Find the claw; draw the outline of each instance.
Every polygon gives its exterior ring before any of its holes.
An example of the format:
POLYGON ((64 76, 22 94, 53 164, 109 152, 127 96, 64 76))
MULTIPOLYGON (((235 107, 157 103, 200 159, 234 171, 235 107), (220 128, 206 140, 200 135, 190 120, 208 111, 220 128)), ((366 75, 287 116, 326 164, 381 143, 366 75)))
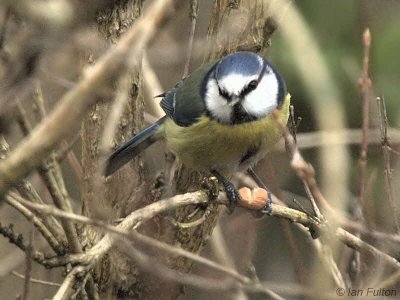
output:
POLYGON ((272 200, 271 193, 268 193, 267 201, 265 207, 260 211, 264 214, 271 215, 272 213, 272 200))
POLYGON ((226 194, 229 201, 228 208, 230 214, 232 214, 233 213, 238 202, 242 200, 240 195, 236 188, 233 185, 233 184, 228 181, 225 182, 227 183, 223 183, 226 194))
POLYGON ((243 200, 242 199, 240 194, 238 191, 231 182, 224 178, 220 173, 216 171, 212 171, 215 177, 216 176, 218 180, 223 186, 229 202, 227 206, 228 208, 229 214, 233 213, 238 202, 243 200))

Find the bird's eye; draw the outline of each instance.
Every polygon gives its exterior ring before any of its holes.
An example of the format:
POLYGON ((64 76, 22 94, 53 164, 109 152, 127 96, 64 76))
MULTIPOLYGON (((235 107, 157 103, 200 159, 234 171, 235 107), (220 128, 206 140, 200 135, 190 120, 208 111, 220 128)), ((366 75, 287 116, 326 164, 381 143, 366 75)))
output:
POLYGON ((246 95, 257 88, 258 84, 258 81, 257 80, 253 80, 249 82, 246 87, 242 90, 241 95, 242 97, 246 95))
POLYGON ((257 80, 253 80, 251 81, 250 81, 247 87, 248 90, 251 91, 256 89, 258 85, 258 84, 257 80))

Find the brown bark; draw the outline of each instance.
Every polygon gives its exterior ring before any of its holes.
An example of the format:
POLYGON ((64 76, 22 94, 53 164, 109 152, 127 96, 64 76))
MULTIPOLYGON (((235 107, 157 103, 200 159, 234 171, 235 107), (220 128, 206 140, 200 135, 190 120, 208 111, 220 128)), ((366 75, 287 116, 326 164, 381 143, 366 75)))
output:
MULTIPOLYGON (((137 160, 132 161, 113 176, 105 180, 102 176, 105 154, 101 152, 99 148, 104 126, 112 101, 100 101, 93 107, 82 125, 82 165, 84 172, 82 188, 83 214, 95 218, 101 218, 110 221, 126 216, 129 212, 140 206, 137 202, 131 206, 132 197, 142 182, 142 169, 137 160)), ((131 262, 116 251, 111 251, 109 255, 104 258, 98 269, 99 291, 101 299, 114 299, 117 294, 126 297, 132 289, 132 285, 136 280, 137 270, 131 262)), ((142 1, 113 1, 109 6, 98 11, 96 18, 100 32, 109 43, 115 43, 118 39, 135 21, 140 15, 142 8, 142 1)), ((115 138, 115 144, 120 143, 139 131, 143 125, 143 103, 142 80, 138 67, 130 71, 131 88, 128 102, 120 120, 115 138)), ((85 246, 91 246, 101 237, 101 233, 91 228, 85 232, 85 246)))

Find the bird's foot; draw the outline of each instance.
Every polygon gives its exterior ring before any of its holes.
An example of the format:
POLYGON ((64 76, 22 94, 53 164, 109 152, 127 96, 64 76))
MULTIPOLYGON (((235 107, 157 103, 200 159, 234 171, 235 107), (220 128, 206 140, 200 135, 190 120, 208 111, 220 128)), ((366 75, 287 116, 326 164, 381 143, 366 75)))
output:
POLYGON ((264 214, 270 215, 268 216, 272 215, 272 200, 271 193, 269 192, 267 192, 267 199, 265 207, 260 211, 264 214))
POLYGON ((224 184, 223 182, 225 192, 227 196, 229 202, 227 206, 228 208, 229 213, 232 214, 234 211, 236 207, 238 202, 243 200, 242 199, 240 194, 238 191, 231 182, 227 181, 224 184))
POLYGON ((215 171, 211 172, 215 175, 218 180, 223 186, 227 197, 229 202, 227 206, 230 215, 233 213, 238 202, 242 200, 241 196, 239 192, 232 183, 223 177, 219 172, 215 171))

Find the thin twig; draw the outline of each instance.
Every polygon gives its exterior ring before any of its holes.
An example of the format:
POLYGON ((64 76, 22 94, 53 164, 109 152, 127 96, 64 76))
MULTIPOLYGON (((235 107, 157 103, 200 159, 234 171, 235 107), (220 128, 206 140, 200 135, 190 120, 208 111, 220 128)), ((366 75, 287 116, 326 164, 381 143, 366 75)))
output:
MULTIPOLYGON (((82 177, 83 171, 78 159, 72 149, 73 145, 79 140, 81 134, 76 134, 69 144, 65 139, 61 141, 61 147, 62 147, 59 151, 54 154, 54 159, 56 163, 60 163, 61 160, 66 156, 70 165, 76 176, 79 181, 82 177)), ((45 103, 42 91, 39 81, 37 81, 33 95, 34 104, 33 109, 36 114, 36 118, 38 122, 39 122, 45 118, 47 114, 45 103)))
POLYGON ((198 0, 191 0, 190 3, 190 11, 189 16, 191 20, 191 28, 189 37, 187 53, 184 68, 183 74, 182 78, 185 78, 189 73, 190 63, 192 55, 193 45, 194 38, 197 20, 198 13, 199 9, 199 5, 198 0))
POLYGON ((136 64, 138 55, 146 46, 158 29, 172 13, 174 7, 182 3, 176 0, 157 0, 135 24, 131 29, 124 34, 115 47, 111 48, 97 63, 86 70, 84 78, 72 89, 65 94, 54 109, 35 129, 30 135, 26 137, 8 157, 0 162, 0 195, 4 194, 11 186, 27 175, 42 162, 61 141, 79 128, 80 122, 86 115, 91 106, 98 101, 100 97, 94 97, 110 80, 136 64))
POLYGON ((11 196, 7 195, 5 200, 9 205, 13 207, 18 211, 29 221, 35 226, 46 240, 51 247, 56 253, 60 255, 64 254, 64 249, 57 239, 53 235, 48 228, 44 225, 40 219, 22 204, 17 201, 11 196))
MULTIPOLYGON (((125 241, 123 244, 118 243, 118 248, 128 256, 132 257, 138 265, 147 271, 165 280, 177 282, 182 284, 189 285, 200 288, 204 290, 224 291, 228 291, 239 287, 237 283, 231 278, 217 280, 213 279, 209 279, 202 276, 189 274, 185 274, 167 267, 163 264, 156 261, 144 253, 136 249, 125 241)), ((253 287, 255 291, 263 291, 270 299, 283 300, 283 298, 265 287, 261 288, 260 287, 256 288, 256 284, 249 283, 247 289, 251 290, 253 287)))
POLYGON ((79 266, 74 268, 73 268, 64 279, 62 284, 60 286, 53 298, 53 300, 65 300, 69 299, 72 294, 73 290, 72 288, 77 281, 76 277, 80 277, 87 273, 89 268, 85 267, 79 266))
POLYGON ((33 239, 34 232, 31 228, 31 231, 29 237, 29 243, 26 249, 25 253, 26 257, 25 262, 25 266, 24 285, 23 289, 22 300, 27 300, 29 296, 30 287, 30 283, 32 270, 32 265, 33 239))
POLYGON ((287 244, 288 249, 293 265, 294 272, 298 281, 300 285, 305 285, 307 281, 307 273, 305 265, 301 258, 300 251, 299 247, 294 238, 294 236, 289 223, 284 220, 281 220, 280 224, 285 237, 285 241, 287 244))
MULTIPOLYGON (((327 201, 321 192, 315 180, 315 171, 313 167, 303 159, 288 130, 279 117, 279 113, 275 110, 273 113, 274 118, 279 126, 284 135, 286 143, 292 155, 292 159, 291 164, 297 174, 309 187, 311 193, 316 200, 321 204, 325 206, 330 206, 325 204, 330 203, 327 201)), ((348 246, 362 253, 366 253, 376 257, 377 255, 384 261, 397 269, 400 267, 400 263, 395 259, 387 254, 382 252, 371 245, 363 241, 357 237, 347 232, 341 228, 336 229, 336 236, 344 243, 348 246)))
MULTIPOLYGON (((8 201, 11 206, 12 206, 25 216, 27 219, 34 223, 34 224, 46 239, 54 250, 59 254, 63 253, 63 247, 67 242, 65 237, 64 232, 57 220, 53 216, 47 215, 41 215, 39 212, 38 216, 43 220, 43 223, 31 212, 20 204, 8 201)), ((30 182, 24 180, 16 187, 19 193, 30 200, 32 202, 36 203, 45 204, 44 203, 30 182)), ((3 136, 0 136, 0 159, 4 159, 9 152, 9 146, 7 142, 3 136)), ((6 196, 6 202, 8 199, 6 196)))
MULTIPOLYGON (((0 222, 0 234, 7 238, 9 242, 15 245, 21 250, 26 253, 27 245, 25 245, 24 240, 22 234, 16 234, 14 231, 14 226, 15 225, 11 224, 7 226, 3 226, 0 222)), ((43 253, 36 250, 35 250, 31 252, 31 254, 32 258, 38 263, 46 267, 52 267, 54 266, 51 261, 49 265, 46 261, 48 259, 43 253)), ((55 265, 58 266, 60 265, 55 265)))
MULTIPOLYGON (((49 191, 56 206, 68 212, 72 212, 72 208, 69 195, 66 189, 60 167, 53 152, 47 162, 41 164, 39 168, 39 173, 43 179, 49 191)), ((81 252, 81 248, 74 225, 68 220, 61 220, 62 226, 65 232, 67 238, 70 251, 77 253, 81 252)), ((18 115, 17 119, 23 132, 27 137, 32 131, 32 126, 29 121, 25 110, 19 102, 17 104, 18 115)), ((40 99, 41 92, 36 92, 36 103, 39 108, 40 114, 43 118, 45 115, 44 100, 40 99)))
POLYGON ((361 76, 358 82, 361 95, 362 105, 362 137, 358 162, 358 170, 357 195, 357 199, 361 208, 364 206, 365 183, 366 179, 366 168, 367 160, 368 142, 369 120, 369 106, 370 98, 371 80, 369 76, 369 57, 371 42, 371 35, 368 27, 363 34, 363 43, 364 49, 363 64, 363 68, 361 76))
MULTIPOLYGON (((362 40, 364 50, 363 57, 363 67, 361 75, 358 81, 359 88, 361 96, 362 108, 362 135, 358 163, 357 190, 356 198, 357 202, 355 205, 353 214, 355 220, 368 223, 364 215, 365 206, 366 178, 367 154, 368 149, 369 127, 369 109, 371 94, 371 87, 372 83, 369 74, 369 67, 371 40, 371 34, 368 28, 364 31, 362 40)), ((359 252, 355 251, 353 254, 352 261, 350 265, 350 274, 355 286, 358 286, 359 282, 359 277, 361 270, 361 257, 359 252)), ((354 233, 358 236, 359 236, 359 233, 354 233)))
MULTIPOLYGON (((61 149, 55 153, 55 158, 54 158, 57 163, 60 163, 62 159, 66 156, 68 161, 78 180, 81 180, 83 172, 80 163, 72 149, 72 146, 80 139, 80 134, 76 134, 75 136, 69 144, 64 138, 61 143, 61 149)), ((36 114, 36 118, 38 122, 39 122, 45 118, 47 114, 46 109, 45 103, 41 87, 39 81, 36 81, 35 88, 33 95, 34 105, 33 110, 36 114)))
POLYGON ((295 171, 298 177, 302 180, 304 185, 306 188, 306 192, 310 195, 309 199, 316 217, 318 218, 320 222, 324 222, 324 218, 319 209, 315 201, 321 204, 328 202, 323 195, 320 190, 317 184, 315 177, 315 171, 312 165, 306 162, 303 158, 298 149, 293 137, 290 133, 288 129, 282 121, 279 113, 276 109, 272 114, 275 121, 284 135, 286 145, 289 152, 291 156, 291 166, 295 171))
POLYGON ((81 164, 75 153, 72 148, 76 142, 80 139, 80 134, 77 134, 69 143, 65 140, 64 139, 61 143, 61 150, 55 154, 56 156, 55 158, 57 162, 59 162, 66 156, 68 162, 78 181, 80 181, 83 177, 83 169, 81 164))
MULTIPOLYGON (((301 150, 314 148, 319 147, 328 147, 342 145, 360 145, 362 138, 362 129, 350 129, 348 128, 343 130, 329 130, 309 132, 297 133, 296 135, 298 148, 301 150), (337 136, 343 137, 339 140, 334 138, 337 136)), ((379 129, 370 128, 369 131, 369 144, 381 145, 381 133, 379 129)), ((391 138, 391 143, 396 145, 400 145, 400 130, 393 128, 388 128, 388 134, 391 138)), ((274 149, 278 151, 285 151, 284 141, 278 142, 278 144, 274 146, 274 149)))
POLYGON ((346 289, 347 287, 344 278, 339 269, 335 261, 333 256, 331 247, 327 245, 322 243, 321 240, 318 239, 313 241, 316 250, 317 250, 322 261, 330 272, 335 283, 336 287, 342 288, 346 289))
MULTIPOLYGON (((52 286, 57 287, 61 286, 61 284, 47 281, 37 279, 33 278, 30 278, 30 282, 32 283, 41 284, 47 286, 52 286)), ((13 271, 10 273, 17 277, 23 279, 25 279, 25 275, 19 273, 15 271, 13 271)))
MULTIPOLYGON (((50 266, 60 266, 70 263, 75 264, 79 263, 88 264, 93 264, 99 260, 112 247, 117 239, 111 234, 117 234, 125 237, 129 236, 129 229, 139 222, 143 222, 152 218, 162 212, 180 206, 194 204, 205 204, 209 201, 208 196, 205 192, 193 192, 158 201, 143 208, 133 212, 128 216, 117 226, 112 226, 104 222, 88 218, 83 216, 65 212, 54 207, 32 203, 23 199, 18 194, 12 195, 22 203, 34 209, 60 217, 91 225, 99 226, 109 232, 95 246, 85 253, 79 254, 74 254, 64 258, 47 259, 45 263, 50 266)), ((394 258, 356 237, 350 233, 339 227, 333 230, 338 239, 348 246, 358 251, 364 252, 372 255, 376 258, 380 258, 394 268, 400 269, 400 264, 394 258)), ((307 226, 319 226, 315 219, 300 211, 274 204, 272 204, 271 211, 271 216, 282 218, 307 226)), ((226 205, 227 201, 225 195, 220 195, 217 201, 222 205, 226 205)), ((323 230, 324 226, 319 229, 323 230)))
POLYGON ((393 195, 392 178, 392 173, 390 151, 390 144, 388 134, 388 120, 385 101, 383 97, 377 97, 378 111, 380 124, 381 136, 381 141, 383 157, 384 165, 384 186, 385 196, 391 208, 392 215, 392 219, 394 223, 395 229, 397 233, 400 233, 400 224, 398 214, 398 207, 393 195))
POLYGON ((70 296, 70 300, 77 299, 78 295, 80 295, 82 299, 89 299, 86 292, 85 287, 87 283, 90 278, 91 277, 89 272, 87 272, 84 276, 84 278, 80 278, 79 282, 77 282, 77 285, 79 286, 74 286, 75 292, 70 296))

